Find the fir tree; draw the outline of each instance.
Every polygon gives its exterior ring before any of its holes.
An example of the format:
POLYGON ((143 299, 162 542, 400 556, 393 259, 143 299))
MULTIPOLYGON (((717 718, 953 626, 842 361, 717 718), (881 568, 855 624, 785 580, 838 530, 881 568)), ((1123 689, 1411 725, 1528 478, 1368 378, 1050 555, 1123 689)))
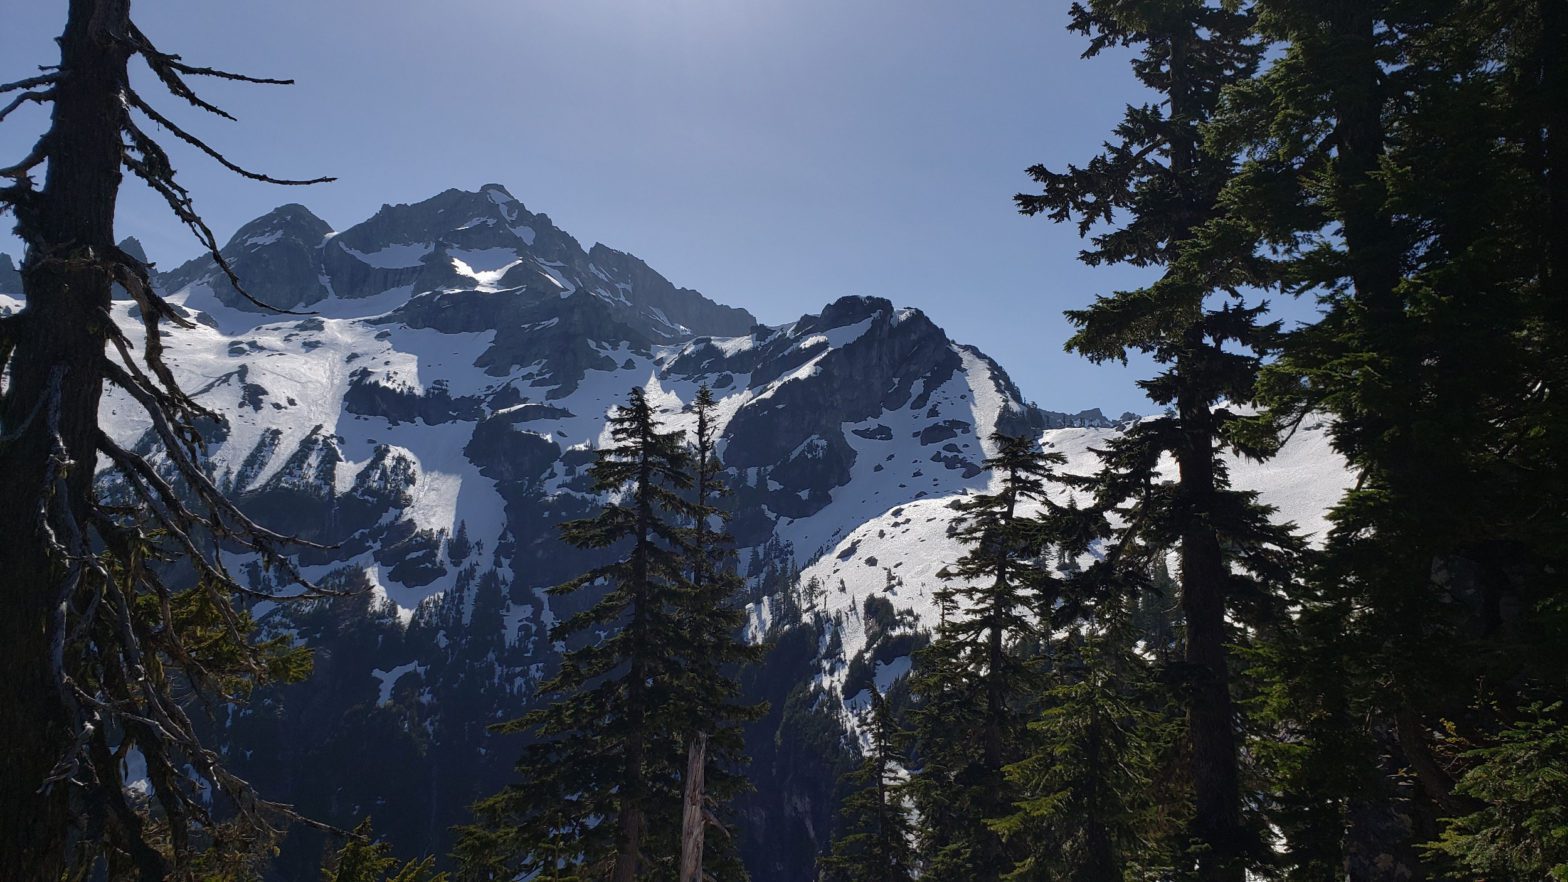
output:
POLYGON ((1564 563, 1565 427, 1562 397, 1540 394, 1568 383, 1564 336, 1564 182, 1568 180, 1568 69, 1560 50, 1568 22, 1561 2, 1347 3, 1259 0, 1259 27, 1283 48, 1265 73, 1237 87, 1212 133, 1220 148, 1249 156, 1226 199, 1281 258, 1282 276, 1294 291, 1317 298, 1323 318, 1286 339, 1281 359, 1264 374, 1263 396, 1281 423, 1328 416, 1332 440, 1358 478, 1332 513, 1333 526, 1301 620, 1328 644, 1301 647, 1335 664, 1334 678, 1285 655, 1260 669, 1289 700, 1271 709, 1299 749, 1281 766, 1279 827, 1296 848, 1301 879, 1321 879, 1350 860, 1353 872, 1423 875, 1418 844, 1486 806, 1457 787, 1467 761, 1441 733, 1450 726, 1472 744, 1501 736, 1529 690, 1565 688, 1552 571, 1564 563), (1291 780, 1314 781, 1316 809, 1304 814, 1291 780))
POLYGON ((699 511, 685 493, 691 487, 690 458, 680 432, 661 432, 645 394, 637 387, 608 420, 614 445, 601 450, 591 472, 597 490, 608 497, 598 515, 561 525, 564 539, 577 547, 626 549, 620 557, 549 590, 558 597, 607 586, 588 609, 562 619, 551 631, 552 641, 577 643, 564 654, 559 672, 539 687, 547 703, 498 728, 534 736, 517 767, 519 781, 476 805, 478 824, 464 831, 458 853, 470 878, 493 879, 555 873, 630 882, 673 864, 679 833, 680 782, 686 727, 677 687, 689 625, 681 613, 690 592, 690 523, 699 511))
POLYGON ((692 402, 696 423, 691 445, 694 495, 694 516, 689 545, 690 584, 680 603, 684 661, 675 686, 683 701, 686 757, 683 785, 679 882, 702 882, 704 867, 726 866, 728 878, 744 878, 730 835, 723 836, 721 854, 706 846, 708 826, 719 823, 719 808, 745 787, 743 734, 739 724, 757 718, 763 708, 741 704, 736 668, 760 658, 760 647, 749 646, 740 634, 747 618, 737 599, 746 586, 736 570, 733 542, 723 525, 729 515, 717 502, 728 492, 716 448, 715 399, 704 384, 692 402))
POLYGON ((1473 746, 1463 754, 1469 765, 1456 784, 1458 794, 1480 801, 1482 808, 1449 824, 1433 847, 1435 852, 1454 859, 1462 870, 1481 878, 1568 880, 1568 773, 1568 709, 1561 700, 1548 704, 1536 703, 1525 708, 1522 718, 1496 732, 1484 746, 1473 746))
POLYGON ((869 745, 861 764, 844 778, 851 789, 840 809, 831 853, 819 860, 820 882, 911 882, 915 878, 911 827, 903 793, 902 774, 905 758, 900 748, 904 737, 882 695, 874 689, 870 690, 870 712, 867 719, 869 745))
POLYGON ((1030 170, 1043 192, 1018 196, 1020 211, 1076 223, 1092 244, 1081 257, 1088 264, 1122 263, 1160 269, 1160 277, 1147 287, 1100 297, 1090 308, 1067 313, 1078 330, 1067 346, 1096 362, 1126 360, 1130 351, 1149 354, 1165 369, 1139 385, 1167 414, 1139 422, 1106 447, 1097 489, 1098 505, 1119 508, 1125 524, 1112 555, 1121 565, 1147 573, 1154 559, 1174 547, 1180 558, 1180 600, 1186 628, 1181 680, 1187 706, 1188 774, 1195 798, 1191 834, 1198 877, 1206 882, 1242 882, 1250 856, 1262 850, 1243 817, 1227 616, 1258 609, 1282 571, 1279 551, 1290 543, 1250 495, 1230 490, 1222 453, 1227 447, 1259 458, 1270 453, 1276 440, 1245 421, 1232 405, 1252 401, 1260 360, 1274 348, 1278 326, 1261 322, 1264 307, 1243 302, 1244 289, 1271 281, 1271 266, 1256 257, 1251 229, 1231 218, 1219 199, 1236 166, 1230 155, 1204 150, 1203 128, 1219 110, 1225 86, 1254 72, 1262 52, 1248 16, 1230 4, 1192 0, 1103 0, 1073 7, 1072 28, 1090 38, 1089 57, 1111 47, 1137 47, 1134 76, 1162 99, 1158 103, 1129 107, 1112 143, 1086 166, 1056 173, 1038 165, 1030 170), (1156 469, 1164 453, 1176 461, 1175 481, 1165 481, 1156 469))
POLYGON ((1045 495, 1064 456, 1039 450, 1031 440, 997 433, 991 440, 996 452, 984 462, 997 485, 994 492, 978 494, 957 503, 956 537, 969 550, 942 573, 949 583, 934 595, 944 614, 930 645, 918 653, 912 689, 920 701, 914 713, 921 768, 910 787, 919 814, 923 879, 996 880, 1011 867, 1012 861, 986 822, 1009 812, 1012 800, 1002 769, 1020 758, 1025 726, 1039 682, 1040 611, 1056 608, 1058 580, 1046 564, 1058 555, 1082 550, 1063 548, 1034 510, 1066 512, 1045 495))
POLYGON ((1364 651, 1353 632, 1347 631, 1343 608, 1308 595, 1293 618, 1275 625, 1266 639, 1246 649, 1246 674, 1256 691, 1247 704, 1254 731, 1248 746, 1268 791, 1258 795, 1272 825, 1282 832, 1277 864, 1281 877, 1296 882, 1332 882, 1345 878, 1347 866, 1346 832, 1364 824, 1369 796, 1377 791, 1378 753, 1376 740, 1358 720, 1359 697, 1370 690, 1360 658, 1364 651))
POLYGON ((992 824, 1010 842, 1020 846, 1021 856, 1007 879, 1025 882, 1117 882, 1148 877, 1149 870, 1160 870, 1161 815, 1170 809, 1154 797, 1153 786, 1168 720, 1148 705, 1155 694, 1147 662, 1132 652, 1128 628, 1119 627, 1100 632, 1088 630, 1055 642, 1050 686, 1043 694, 1044 711, 1030 726, 1034 736, 1033 753, 1006 769, 1007 779, 1015 790, 1016 811, 992 824))

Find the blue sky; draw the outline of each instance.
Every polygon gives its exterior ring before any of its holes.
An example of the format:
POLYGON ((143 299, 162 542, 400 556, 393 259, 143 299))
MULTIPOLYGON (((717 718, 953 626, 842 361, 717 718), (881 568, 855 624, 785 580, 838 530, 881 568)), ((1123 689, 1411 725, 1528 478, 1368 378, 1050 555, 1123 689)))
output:
MULTIPOLYGON (((280 176, 337 175, 339 182, 301 190, 241 181, 188 150, 173 150, 180 172, 221 241, 245 221, 283 202, 300 201, 340 229, 367 217, 383 203, 415 201, 447 188, 498 182, 588 245, 597 240, 641 256, 673 281, 751 310, 767 323, 786 322, 843 294, 878 295, 925 311, 957 340, 977 345, 1004 365, 1028 397, 1050 409, 1150 410, 1132 382, 1150 367, 1094 366, 1060 349, 1069 332, 1060 312, 1140 279, 1133 270, 1083 268, 1074 229, 1016 215, 1010 196, 1027 185, 1026 166, 1087 160, 1137 92, 1122 58, 1080 59, 1081 39, 1065 31, 1068 2, 887 0, 277 0, 262 4, 207 0, 138 0, 133 7, 143 30, 162 48, 198 63, 299 80, 293 88, 206 83, 209 95, 240 118, 238 124, 177 113, 237 161, 280 176)), ((0 79, 18 79, 57 59, 52 41, 64 19, 65 0, 14 3, 0 32, 0 79)), ((130 182, 122 198, 119 232, 141 238, 154 261, 167 269, 198 249, 145 189, 130 182)), ((20 157, 45 120, 24 110, 0 126, 0 160, 20 157)), ((144 93, 173 114, 176 101, 149 87, 144 93)), ((16 240, 0 235, 0 250, 18 253, 16 240)))

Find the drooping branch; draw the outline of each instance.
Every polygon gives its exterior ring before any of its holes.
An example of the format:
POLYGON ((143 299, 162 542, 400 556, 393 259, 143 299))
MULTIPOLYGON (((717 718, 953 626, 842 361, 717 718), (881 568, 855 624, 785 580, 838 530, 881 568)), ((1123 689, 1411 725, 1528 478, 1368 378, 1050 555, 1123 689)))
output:
POLYGON ((275 85, 292 85, 294 80, 255 77, 208 67, 195 66, 184 63, 179 55, 165 53, 157 49, 133 22, 129 28, 129 41, 130 45, 171 93, 196 107, 226 119, 233 120, 233 116, 203 99, 183 79, 181 75, 200 76, 254 84, 275 85))
POLYGON ((146 62, 149 68, 171 94, 202 110, 225 119, 234 120, 232 115, 202 98, 180 76, 181 71, 175 65, 174 57, 157 50, 133 23, 129 23, 127 34, 122 41, 146 62))
POLYGON ((157 395, 117 363, 105 360, 103 369, 107 378, 132 396, 150 416, 155 433, 164 444, 166 455, 203 504, 211 506, 213 515, 206 526, 226 538, 233 538, 261 554, 268 563, 284 567, 293 581, 313 590, 314 586, 304 578, 280 550, 286 547, 302 547, 325 550, 329 547, 291 536, 280 534, 256 524, 217 488, 193 459, 186 447, 189 442, 175 429, 157 395))
MULTIPOLYGON (((303 589, 300 593, 284 595, 253 589, 234 579, 228 572, 197 549, 190 535, 199 527, 213 531, 220 515, 210 512, 204 516, 190 510, 163 476, 142 458, 125 450, 104 434, 100 433, 98 448, 114 464, 132 492, 141 500, 171 538, 181 546, 201 574, 221 583, 234 592, 258 599, 271 600, 321 599, 347 596, 353 592, 330 589, 309 583, 299 583, 303 589)), ((235 531, 220 524, 216 529, 226 536, 235 536, 235 531)), ((298 544, 321 548, 303 540, 293 539, 298 544)))
MULTIPOLYGON (((183 141, 195 147, 231 171, 243 177, 261 182, 287 186, 300 186, 331 182, 334 177, 323 177, 301 180, 276 178, 246 169, 234 163, 208 144, 185 131, 154 109, 133 90, 127 89, 125 94, 130 105, 183 141)), ((149 141, 144 134, 136 130, 141 139, 149 141)))

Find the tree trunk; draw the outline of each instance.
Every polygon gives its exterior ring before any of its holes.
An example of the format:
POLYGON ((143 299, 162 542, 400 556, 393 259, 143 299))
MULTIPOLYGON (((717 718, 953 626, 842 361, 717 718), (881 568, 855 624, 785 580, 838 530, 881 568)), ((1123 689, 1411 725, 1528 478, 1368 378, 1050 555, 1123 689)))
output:
POLYGON ((653 514, 649 490, 654 477, 649 459, 653 440, 646 424, 642 428, 640 449, 642 458, 637 487, 638 519, 633 559, 632 588, 633 600, 632 621, 628 624, 630 663, 627 679, 627 741, 623 763, 618 824, 619 840, 612 879, 616 882, 635 882, 641 863, 644 817, 645 780, 644 776, 645 750, 644 721, 646 714, 645 684, 647 676, 645 667, 649 596, 648 549, 652 539, 651 533, 653 514))
POLYGON ((701 882, 705 828, 705 778, 707 734, 699 732, 690 740, 683 798, 680 869, 678 882, 701 882))
POLYGON ((1191 768, 1195 798, 1194 834, 1208 849, 1198 858, 1199 878, 1205 882, 1242 882, 1245 875, 1240 853, 1242 838, 1239 796, 1238 760, 1233 707, 1229 686, 1226 621, 1226 566, 1219 541, 1206 515, 1212 510, 1216 488, 1207 405, 1190 403, 1182 408, 1184 447, 1177 452, 1181 489, 1193 514, 1183 531, 1180 549, 1181 571, 1181 603, 1186 623, 1185 661, 1191 676, 1187 718, 1192 751, 1191 768))
MULTIPOLYGON (((1198 878, 1204 882, 1244 882, 1238 758, 1228 674, 1227 634, 1225 625, 1227 568, 1212 520, 1218 486, 1214 465, 1214 421, 1210 406, 1193 387, 1202 384, 1206 342, 1201 327, 1194 325, 1185 331, 1184 350, 1177 358, 1175 372, 1188 379, 1176 402, 1181 436, 1174 454, 1179 468, 1178 488, 1189 513, 1180 538, 1181 603, 1186 623, 1185 661, 1191 677, 1187 716, 1195 805, 1192 832, 1206 849, 1198 857, 1198 878)), ((1172 173, 1185 183, 1198 165, 1199 137, 1188 88, 1187 42, 1196 38, 1189 30, 1171 35, 1170 115, 1175 124, 1171 147, 1172 173)), ((1185 201, 1187 216, 1179 221, 1173 241, 1188 240, 1199 211, 1209 208, 1204 195, 1190 188, 1185 201)))
POLYGON ((1565 44, 1568 40, 1568 0, 1540 0, 1542 75, 1540 104, 1546 109, 1541 127, 1545 134, 1544 157, 1548 200, 1546 297, 1549 315, 1556 315, 1560 327, 1568 313, 1568 60, 1565 56, 1565 44))
POLYGON ((18 227, 28 247, 21 271, 27 307, 5 329, 14 344, 0 410, 0 582, 5 611, 0 622, 0 710, 7 756, 0 794, 0 880, 57 879, 64 863, 69 825, 66 787, 43 785, 71 742, 71 712, 63 697, 52 645, 63 616, 62 565, 52 552, 41 515, 46 505, 53 511, 48 525, 58 532, 70 519, 84 520, 91 506, 106 329, 111 292, 109 272, 98 262, 114 248, 113 218, 121 174, 120 128, 126 112, 120 98, 129 52, 109 37, 128 22, 128 0, 71 0, 61 45, 61 62, 48 138, 49 161, 43 190, 17 209, 18 227))
POLYGON ((1005 656, 1005 598, 1009 598, 1009 544, 1016 513, 1017 494, 1012 488, 1018 479, 1017 469, 1011 469, 1008 474, 1007 507, 1001 523, 1001 534, 998 538, 992 605, 989 611, 991 622, 987 633, 986 714, 984 744, 986 770, 998 780, 1004 764, 1004 729, 1008 721, 1004 680, 1005 656))

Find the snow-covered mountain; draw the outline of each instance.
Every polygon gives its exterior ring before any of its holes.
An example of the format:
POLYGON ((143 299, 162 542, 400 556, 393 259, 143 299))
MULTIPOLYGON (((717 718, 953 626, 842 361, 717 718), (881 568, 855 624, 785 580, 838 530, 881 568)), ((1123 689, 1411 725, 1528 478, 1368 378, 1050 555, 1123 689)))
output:
MULTIPOLYGON (((943 583, 937 572, 967 551, 947 529, 954 519, 953 497, 918 498, 872 517, 844 536, 830 552, 815 559, 799 574, 806 608, 829 622, 838 651, 820 657, 815 681, 855 708, 864 705, 862 690, 870 681, 852 674, 856 659, 882 689, 910 668, 901 638, 910 627, 886 628, 867 615, 868 601, 888 600, 896 616, 926 629, 940 618, 933 591, 943 583)), ((1235 456, 1228 457, 1228 469, 1237 487, 1259 491, 1263 502, 1276 508, 1276 521, 1295 524, 1310 541, 1320 540, 1328 528, 1326 513, 1350 483, 1349 474, 1331 448, 1323 421, 1305 423, 1276 457, 1263 464, 1235 456)), ((1094 452, 1120 431, 1114 427, 1048 429, 1039 435, 1041 447, 1064 454, 1068 463, 1059 470, 1070 474, 1091 475, 1099 464, 1094 452)), ((1174 477, 1174 464, 1168 457, 1161 470, 1174 477)), ((1057 489, 1058 502, 1071 495, 1057 489)))
MULTIPOLYGON (((1098 411, 1058 414, 1026 402, 1001 367, 975 348, 953 341, 923 313, 874 297, 844 297, 776 327, 671 283, 634 256, 597 244, 588 249, 495 184, 470 192, 450 190, 418 204, 390 206, 340 233, 299 205, 286 205, 242 227, 222 250, 251 295, 302 316, 263 311, 239 295, 207 256, 158 276, 157 283, 200 322, 164 340, 181 383, 229 421, 209 438, 212 473, 260 521, 333 547, 301 555, 309 576, 370 586, 364 598, 305 610, 254 609, 268 627, 292 632, 316 648, 317 673, 307 684, 264 695, 217 732, 237 765, 282 798, 346 824, 368 813, 404 852, 441 851, 472 798, 498 788, 518 745, 483 728, 523 709, 556 657, 545 631, 583 601, 543 593, 594 560, 558 541, 556 524, 587 513, 596 501, 585 469, 606 437, 605 414, 641 385, 670 427, 690 427, 687 407, 702 384, 720 397, 721 455, 732 471, 734 521, 756 638, 776 643, 767 663, 748 675, 748 690, 775 706, 750 737, 760 791, 744 806, 743 837, 754 880, 803 880, 826 833, 834 776, 843 758, 843 717, 869 678, 888 682, 906 670, 916 632, 932 623, 936 571, 960 553, 947 533, 953 498, 983 488, 990 433, 1030 434, 1068 455, 1070 471, 1092 471, 1094 447, 1118 429, 1098 411)), ((1318 427, 1308 427, 1270 464, 1237 464, 1232 474, 1311 531, 1345 480, 1318 427)), ((133 405, 111 393, 103 407, 110 434, 134 446, 147 428, 133 405)), ((9 261, 0 255, 0 293, 20 287, 9 261)), ((284 852, 303 872, 311 859, 309 841, 284 852)), ((116 319, 131 325, 134 303, 116 301, 116 319)))

